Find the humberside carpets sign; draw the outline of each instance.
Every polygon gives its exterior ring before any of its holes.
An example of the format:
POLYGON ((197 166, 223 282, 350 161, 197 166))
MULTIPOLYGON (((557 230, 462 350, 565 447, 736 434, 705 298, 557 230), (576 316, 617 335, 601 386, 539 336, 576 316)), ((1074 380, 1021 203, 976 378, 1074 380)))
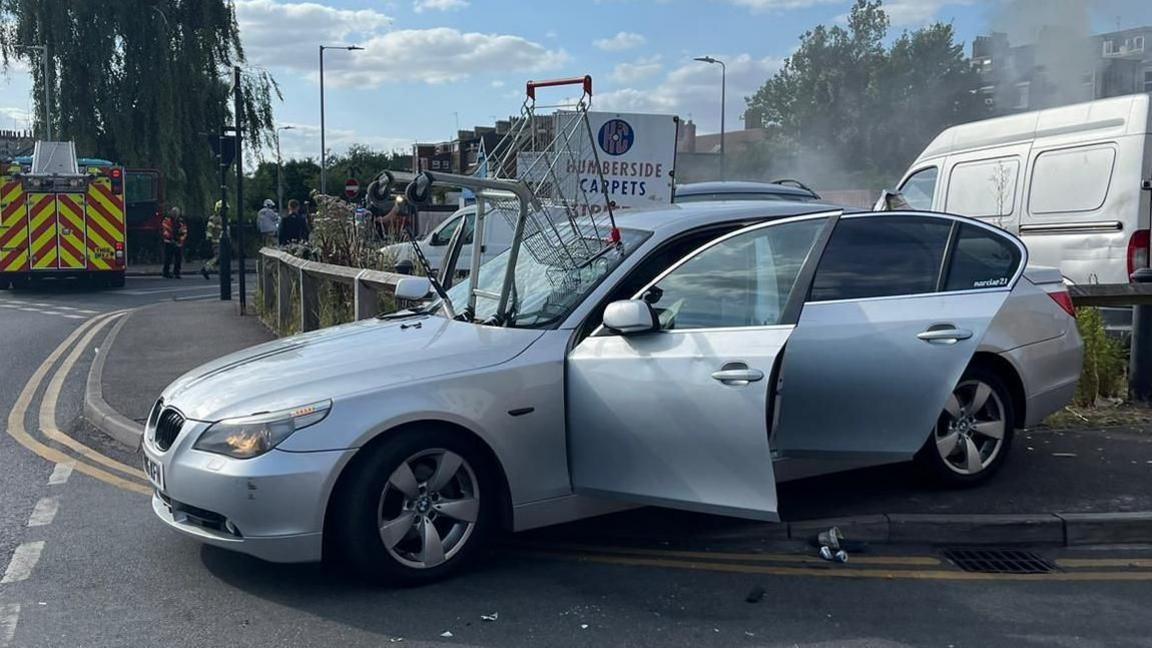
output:
MULTIPOLYGON (((582 128, 575 130, 572 145, 577 155, 560 154, 556 172, 574 184, 578 183, 580 191, 591 197, 605 192, 617 208, 636 208, 670 203, 672 198, 678 119, 672 115, 589 112, 587 116, 593 142, 588 142, 582 128)), ((579 119, 579 113, 559 112, 554 116, 557 132, 563 132, 576 125, 570 120, 579 119)), ((520 169, 528 169, 536 157, 524 152, 518 159, 520 169)), ((529 171, 525 176, 535 176, 537 172, 529 171)))

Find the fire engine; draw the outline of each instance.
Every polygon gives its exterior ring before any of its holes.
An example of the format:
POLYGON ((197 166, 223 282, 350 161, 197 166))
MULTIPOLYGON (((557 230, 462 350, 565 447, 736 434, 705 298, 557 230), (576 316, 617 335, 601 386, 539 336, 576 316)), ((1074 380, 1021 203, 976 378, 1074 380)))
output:
POLYGON ((103 161, 77 160, 73 142, 37 142, 31 159, 0 161, 0 288, 24 284, 43 277, 77 277, 116 287, 125 285, 126 243, 124 168, 103 161))

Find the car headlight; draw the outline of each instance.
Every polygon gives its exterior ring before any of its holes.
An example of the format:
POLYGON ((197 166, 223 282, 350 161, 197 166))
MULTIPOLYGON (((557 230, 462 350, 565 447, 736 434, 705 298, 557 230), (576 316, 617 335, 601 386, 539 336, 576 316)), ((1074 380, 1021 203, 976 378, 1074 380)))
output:
POLYGON ((323 401, 302 407, 232 419, 224 419, 210 426, 193 445, 194 449, 220 454, 239 459, 253 458, 271 450, 294 432, 322 421, 330 411, 332 401, 323 401))

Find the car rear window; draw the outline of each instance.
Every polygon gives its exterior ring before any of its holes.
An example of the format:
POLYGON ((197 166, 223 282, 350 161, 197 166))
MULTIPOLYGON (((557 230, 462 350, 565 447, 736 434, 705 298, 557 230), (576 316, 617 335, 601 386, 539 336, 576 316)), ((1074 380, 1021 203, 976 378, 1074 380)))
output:
POLYGON ((845 218, 837 224, 817 269, 810 294, 809 301, 823 301, 855 299, 935 292, 941 265, 951 229, 951 222, 945 219, 905 216, 878 217, 845 218))
POLYGON ((1018 247, 1004 237, 988 230, 964 223, 960 228, 950 262, 944 290, 953 291, 1007 287, 1016 273, 1021 262, 1022 255, 1018 247))

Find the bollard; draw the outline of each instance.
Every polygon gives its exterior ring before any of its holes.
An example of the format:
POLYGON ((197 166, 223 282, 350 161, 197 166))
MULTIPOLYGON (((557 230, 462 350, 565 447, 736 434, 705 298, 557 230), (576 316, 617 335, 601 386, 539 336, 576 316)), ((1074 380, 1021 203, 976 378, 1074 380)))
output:
MULTIPOLYGON (((1133 307, 1133 312, 1129 366, 1129 398, 1135 403, 1146 406, 1152 405, 1152 304, 1138 304, 1133 307)), ((1132 283, 1152 283, 1152 268, 1140 268, 1131 275, 1132 283)))

